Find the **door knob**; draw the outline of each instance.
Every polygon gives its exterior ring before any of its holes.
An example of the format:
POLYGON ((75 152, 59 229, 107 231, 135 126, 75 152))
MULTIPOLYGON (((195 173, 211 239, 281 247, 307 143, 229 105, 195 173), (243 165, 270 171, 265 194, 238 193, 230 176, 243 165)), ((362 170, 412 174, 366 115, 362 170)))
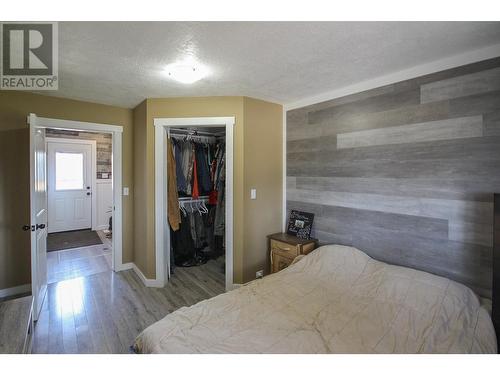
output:
POLYGON ((85 187, 88 189, 90 189, 90 186, 85 187))
POLYGON ((91 195, 91 192, 87 192, 86 195, 89 196, 91 195))
POLYGON ((23 225, 22 230, 25 231, 35 231, 35 227, 33 224, 32 226, 28 225, 23 225))
POLYGON ((41 223, 43 224, 38 224, 36 225, 36 229, 44 229, 45 228, 45 224, 41 223))

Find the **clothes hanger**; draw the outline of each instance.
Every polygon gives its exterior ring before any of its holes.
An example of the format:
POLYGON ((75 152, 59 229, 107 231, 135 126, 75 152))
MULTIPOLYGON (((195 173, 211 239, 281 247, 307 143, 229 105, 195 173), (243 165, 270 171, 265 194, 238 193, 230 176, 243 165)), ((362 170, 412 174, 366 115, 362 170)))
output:
POLYGON ((186 210, 184 206, 184 202, 181 201, 180 204, 180 209, 184 216, 187 216, 187 214, 186 210))
POLYGON ((201 201, 201 204, 202 212, 206 214, 207 212, 208 214, 208 209, 205 204, 205 201, 201 201))

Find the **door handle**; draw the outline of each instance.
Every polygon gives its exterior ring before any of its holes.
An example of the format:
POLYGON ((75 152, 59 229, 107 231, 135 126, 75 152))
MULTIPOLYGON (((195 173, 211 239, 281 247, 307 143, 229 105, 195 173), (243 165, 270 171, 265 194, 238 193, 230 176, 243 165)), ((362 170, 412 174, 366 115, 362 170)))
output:
POLYGON ((89 196, 91 195, 91 192, 87 192, 86 195, 89 196))
POLYGON ((43 224, 38 224, 36 225, 36 229, 44 229, 45 228, 45 224, 41 223, 43 224))
POLYGON ((23 225, 22 230, 25 231, 35 231, 35 225, 29 226, 31 225, 23 225))

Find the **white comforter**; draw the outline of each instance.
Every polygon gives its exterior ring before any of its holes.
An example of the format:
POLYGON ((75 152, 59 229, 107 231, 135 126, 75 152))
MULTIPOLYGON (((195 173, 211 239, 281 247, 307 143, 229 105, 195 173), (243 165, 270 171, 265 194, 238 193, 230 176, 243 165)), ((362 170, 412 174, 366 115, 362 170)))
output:
POLYGON ((335 245, 322 246, 283 271, 253 282, 238 289, 188 307, 181 308, 144 330, 136 339, 135 349, 143 353, 497 353, 496 338, 490 316, 477 297, 469 288, 444 278, 407 268, 389 265, 375 260, 355 248, 335 245))

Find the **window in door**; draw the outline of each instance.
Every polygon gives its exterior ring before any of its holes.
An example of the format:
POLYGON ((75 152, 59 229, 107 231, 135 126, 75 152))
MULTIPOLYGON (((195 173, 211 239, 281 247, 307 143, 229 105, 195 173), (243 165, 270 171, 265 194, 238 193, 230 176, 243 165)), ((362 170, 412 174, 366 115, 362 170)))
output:
POLYGON ((83 153, 78 153, 56 152, 55 155, 55 187, 56 191, 61 190, 80 190, 84 188, 84 157, 83 153))

